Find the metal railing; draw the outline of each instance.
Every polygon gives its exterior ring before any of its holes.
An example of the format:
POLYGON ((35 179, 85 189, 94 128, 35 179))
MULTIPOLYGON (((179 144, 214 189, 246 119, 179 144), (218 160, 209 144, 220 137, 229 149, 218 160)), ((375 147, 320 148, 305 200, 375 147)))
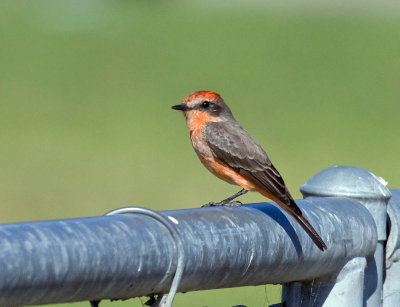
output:
MULTIPOLYGON (((283 299, 287 306, 395 306, 400 300, 400 251, 400 190, 389 191, 382 180, 365 170, 354 167, 331 167, 317 174, 301 187, 305 199, 296 201, 306 217, 321 235, 329 249, 321 252, 296 221, 272 203, 249 204, 238 207, 219 207, 165 211, 153 214, 114 214, 108 216, 0 225, 0 306, 36 305, 89 300, 122 299, 168 292, 181 260, 183 272, 178 288, 179 292, 276 283, 284 284, 283 299)), ((125 213, 130 209, 124 209, 118 213, 125 213)))

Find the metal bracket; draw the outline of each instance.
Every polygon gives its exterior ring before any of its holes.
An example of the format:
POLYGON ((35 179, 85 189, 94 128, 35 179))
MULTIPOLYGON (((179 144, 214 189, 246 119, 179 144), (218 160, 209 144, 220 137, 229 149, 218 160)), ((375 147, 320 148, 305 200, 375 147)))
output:
MULTIPOLYGON (((155 302, 151 304, 151 307, 171 307, 182 277, 183 272, 184 268, 184 262, 185 256, 184 251, 183 244, 178 232, 172 224, 167 218, 160 214, 156 212, 146 208, 140 207, 126 207, 122 208, 116 209, 104 214, 104 216, 110 216, 120 214, 140 214, 148 216, 154 219, 166 227, 169 232, 173 238, 178 257, 177 264, 174 276, 168 295, 164 294, 160 294, 162 295, 161 300, 159 296, 155 302)), ((90 301, 91 307, 98 307, 100 302, 99 300, 94 300, 90 301)))

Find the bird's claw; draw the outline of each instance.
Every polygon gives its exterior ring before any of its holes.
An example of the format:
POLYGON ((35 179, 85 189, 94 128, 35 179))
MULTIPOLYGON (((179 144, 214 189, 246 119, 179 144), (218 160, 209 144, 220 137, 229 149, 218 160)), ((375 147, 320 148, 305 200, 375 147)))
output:
POLYGON ((205 207, 211 207, 218 206, 218 203, 212 202, 210 202, 201 206, 202 208, 205 207))
POLYGON ((232 207, 236 207, 241 205, 243 204, 239 201, 232 201, 222 204, 222 206, 232 207))
POLYGON ((202 206, 203 207, 218 207, 223 206, 230 207, 234 207, 238 206, 242 204, 240 201, 233 201, 227 202, 221 201, 223 202, 210 202, 202 206))

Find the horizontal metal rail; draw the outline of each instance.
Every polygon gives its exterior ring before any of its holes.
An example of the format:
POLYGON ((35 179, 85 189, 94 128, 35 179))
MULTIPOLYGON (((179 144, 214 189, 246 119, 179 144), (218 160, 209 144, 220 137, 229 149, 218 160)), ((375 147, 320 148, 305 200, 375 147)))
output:
MULTIPOLYGON (((165 227, 153 219, 143 215, 110 216, 0 225, 0 306, 33 305, 99 299, 127 298, 168 292, 176 266, 177 258, 173 240, 165 227)), ((317 278, 338 271, 350 258, 373 255, 376 244, 376 230, 374 222, 368 210, 355 201, 342 198, 314 198, 297 202, 309 220, 322 235, 328 246, 328 250, 322 253, 294 220, 272 204, 255 204, 232 208, 205 208, 160 212, 174 223, 183 243, 186 257, 185 268, 179 291, 189 291, 287 282, 317 278)))

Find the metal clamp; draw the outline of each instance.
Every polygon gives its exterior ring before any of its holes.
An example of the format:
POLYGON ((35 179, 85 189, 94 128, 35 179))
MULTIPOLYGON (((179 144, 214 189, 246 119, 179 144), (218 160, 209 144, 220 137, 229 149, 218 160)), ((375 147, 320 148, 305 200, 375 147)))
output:
MULTIPOLYGON (((110 216, 120 214, 142 214, 150 217, 156 220, 166 227, 172 237, 174 241, 178 256, 177 265, 175 273, 168 295, 164 294, 156 300, 150 305, 153 307, 171 307, 173 301, 181 280, 184 268, 184 261, 185 255, 182 241, 176 229, 168 219, 162 215, 156 212, 146 208, 138 207, 125 207, 123 208, 115 209, 103 215, 106 216, 110 216)), ((100 301, 90 301, 91 307, 97 307, 100 301)))

